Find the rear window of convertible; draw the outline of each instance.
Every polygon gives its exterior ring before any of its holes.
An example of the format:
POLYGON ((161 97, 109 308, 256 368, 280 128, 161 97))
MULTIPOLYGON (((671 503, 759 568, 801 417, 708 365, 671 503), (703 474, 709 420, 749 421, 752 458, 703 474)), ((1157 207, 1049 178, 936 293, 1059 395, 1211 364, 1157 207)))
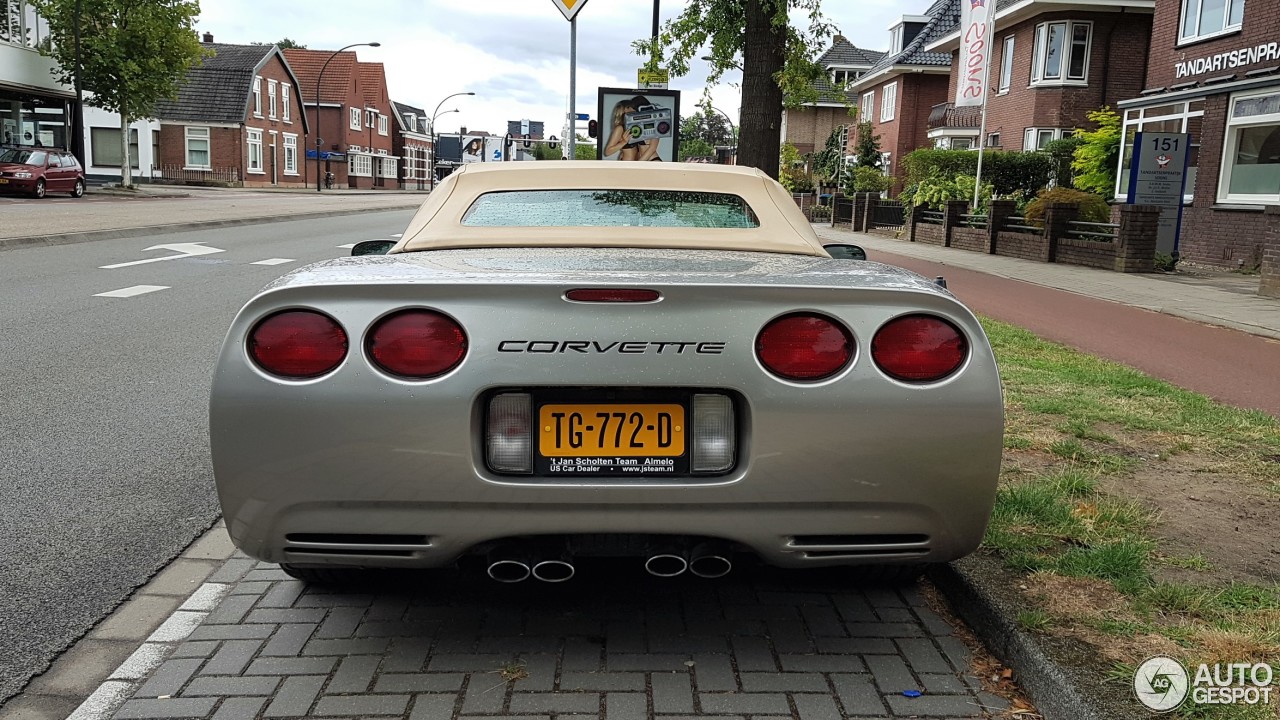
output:
POLYGON ((479 227, 624 227, 759 228, 759 220, 745 200, 734 194, 692 191, 637 190, 535 190, 492 192, 479 196, 462 217, 461 225, 479 227))

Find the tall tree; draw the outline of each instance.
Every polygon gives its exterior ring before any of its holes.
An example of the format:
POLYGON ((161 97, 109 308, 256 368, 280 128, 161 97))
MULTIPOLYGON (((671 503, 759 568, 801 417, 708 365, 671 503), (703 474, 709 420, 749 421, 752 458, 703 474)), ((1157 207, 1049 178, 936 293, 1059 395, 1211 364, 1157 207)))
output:
POLYGON ((683 151, 684 144, 688 142, 699 141, 713 148, 718 145, 732 145, 734 141, 734 132, 725 117, 714 110, 709 110, 704 107, 699 112, 681 119, 680 128, 680 142, 683 151))
MULTIPOLYGON (((307 49, 307 46, 303 44, 286 37, 285 37, 273 44, 281 49, 307 49)), ((266 45, 272 43, 255 42, 251 42, 252 45, 266 45)))
POLYGON ((680 15, 666 24, 655 44, 650 38, 634 42, 636 53, 650 58, 649 66, 657 66, 665 54, 671 73, 679 77, 690 72, 690 61, 709 47, 711 70, 707 83, 714 86, 729 69, 742 69, 743 75, 738 154, 738 163, 756 167, 777 179, 783 107, 798 107, 819 98, 813 83, 826 74, 815 59, 833 30, 820 11, 821 0, 689 0, 680 15), (805 30, 791 26, 788 14, 795 9, 808 15, 809 25, 805 30))
POLYGON ((857 166, 880 169, 883 163, 880 136, 873 133, 873 124, 869 121, 858 122, 858 141, 856 146, 857 166))
POLYGON ((51 43, 43 50, 58 62, 53 72, 61 83, 74 84, 78 59, 81 88, 93 94, 88 104, 119 114, 121 119, 121 160, 122 185, 132 185, 131 161, 129 150, 129 126, 135 120, 153 116, 158 101, 175 97, 189 69, 207 54, 196 38, 194 22, 199 13, 199 0, 30 0, 35 8, 49 23, 51 43), (79 59, 76 55, 77 30, 79 38, 79 59))

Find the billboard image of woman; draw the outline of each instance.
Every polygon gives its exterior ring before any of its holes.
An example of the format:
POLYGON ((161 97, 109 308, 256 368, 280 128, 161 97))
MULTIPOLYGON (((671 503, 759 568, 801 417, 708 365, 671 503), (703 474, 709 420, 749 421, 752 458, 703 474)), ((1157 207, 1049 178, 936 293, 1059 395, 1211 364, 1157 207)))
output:
POLYGON ((607 160, 636 161, 675 161, 677 155, 679 116, 679 92, 663 90, 636 90, 600 88, 598 115, 605 122, 598 140, 598 157, 607 160))

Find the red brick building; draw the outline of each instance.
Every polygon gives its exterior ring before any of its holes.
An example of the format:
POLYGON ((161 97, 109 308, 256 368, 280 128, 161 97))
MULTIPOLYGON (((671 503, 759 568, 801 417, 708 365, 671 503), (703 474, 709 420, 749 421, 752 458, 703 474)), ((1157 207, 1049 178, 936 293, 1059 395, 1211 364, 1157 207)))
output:
POLYGON ((393 113, 382 63, 359 62, 356 53, 289 48, 283 53, 304 87, 309 111, 312 115, 312 135, 307 138, 307 157, 313 174, 319 151, 320 174, 333 172, 335 187, 396 189, 400 187, 399 158, 395 155, 392 135, 393 113))
POLYGON ((309 126, 302 104, 303 90, 282 52, 276 46, 215 44, 212 35, 206 33, 202 45, 216 53, 191 70, 174 100, 159 103, 156 114, 160 124, 157 179, 173 182, 218 182, 251 187, 305 187, 301 148, 309 126))
POLYGON ((427 127, 430 120, 423 109, 392 101, 395 121, 392 127, 394 154, 400 159, 401 183, 402 188, 422 190, 429 189, 431 184, 431 173, 430 169, 432 140, 427 127))
POLYGON ((865 50, 854 46, 843 35, 835 35, 831 47, 817 60, 827 71, 830 80, 821 80, 814 84, 821 97, 818 101, 793 110, 785 110, 783 115, 782 137, 802 154, 823 150, 829 137, 836 128, 853 125, 855 119, 850 112, 850 107, 856 105, 857 97, 852 93, 844 93, 837 89, 859 79, 884 56, 884 52, 865 50))
MULTIPOLYGON (((890 28, 889 51, 850 87, 857 94, 860 119, 871 122, 873 134, 880 136, 882 168, 887 174, 901 177, 900 159, 912 150, 928 146, 928 116, 933 107, 945 101, 952 61, 951 54, 926 50, 927 42, 949 26, 945 25, 950 19, 949 8, 956 0, 936 0, 924 16, 907 16, 890 28)), ((850 141, 856 149, 857 137, 851 137, 850 141)))
MULTIPOLYGON (((1111 0, 1105 6, 1094 3, 1048 2, 1044 0, 1000 0, 996 5, 994 36, 986 125, 986 146, 1010 150, 1037 150, 1088 125, 1086 113, 1137 95, 1144 81, 1145 59, 1151 36, 1153 0, 1111 0)), ((945 102, 933 108, 929 120, 929 138, 939 147, 976 147, 980 121, 980 108, 955 108, 953 104, 960 72, 952 72, 945 102)), ((946 23, 951 27, 926 45, 928 50, 952 53, 954 67, 958 67, 960 5, 952 3, 946 23)))
POLYGON ((1118 104, 1124 115, 1125 146, 1116 191, 1122 196, 1126 192, 1134 134, 1138 131, 1187 132, 1191 134, 1192 152, 1178 253, 1189 260, 1231 268, 1256 266, 1260 261, 1267 220, 1262 213, 1266 205, 1280 205, 1280 2, 1264 0, 1155 0, 1153 31, 1143 89, 1118 104))

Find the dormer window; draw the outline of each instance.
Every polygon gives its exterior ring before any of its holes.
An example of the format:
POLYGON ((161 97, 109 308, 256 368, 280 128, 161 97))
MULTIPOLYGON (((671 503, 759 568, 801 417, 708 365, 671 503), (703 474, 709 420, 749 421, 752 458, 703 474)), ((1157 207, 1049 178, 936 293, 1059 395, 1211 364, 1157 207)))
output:
POLYGON ((831 73, 833 84, 840 85, 851 83, 856 81, 862 77, 863 71, 850 70, 846 69, 833 69, 831 73))
POLYGON ((889 54, 896 54, 901 52, 902 48, 903 26, 899 24, 890 29, 890 41, 889 54))

